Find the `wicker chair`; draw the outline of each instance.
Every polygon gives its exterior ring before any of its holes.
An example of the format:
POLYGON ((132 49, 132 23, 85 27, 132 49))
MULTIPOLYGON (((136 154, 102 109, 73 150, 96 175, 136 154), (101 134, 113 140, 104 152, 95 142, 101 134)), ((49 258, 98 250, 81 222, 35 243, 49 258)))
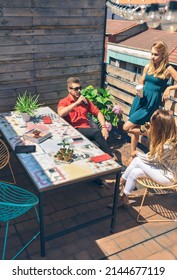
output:
POLYGON ((1 138, 0 141, 0 169, 2 169, 8 165, 12 175, 13 181, 14 182, 8 182, 6 183, 11 183, 16 184, 15 176, 14 175, 10 162, 10 154, 8 149, 6 145, 2 140, 1 138))
MULTIPOLYGON (((22 215, 34 207, 35 209, 38 222, 39 224, 39 218, 36 206, 38 203, 38 197, 30 192, 22 188, 9 184, 2 182, 0 182, 0 221, 6 223, 5 231, 3 248, 2 253, 2 257, 3 261, 5 259, 5 255, 7 242, 9 223, 11 220, 16 218, 22 215)), ((22 249, 17 252, 17 254, 11 259, 15 259, 32 241, 39 235, 39 232, 37 232, 23 247, 22 249)))
POLYGON ((157 219, 159 220, 151 219, 140 219, 140 215, 145 198, 150 189, 154 189, 157 193, 158 192, 161 190, 171 190, 169 189, 176 191, 177 189, 177 183, 173 185, 161 185, 153 181, 149 178, 137 178, 136 180, 137 182, 145 187, 145 190, 142 199, 139 211, 137 217, 137 221, 140 222, 152 222, 169 221, 177 221, 177 219, 157 219))

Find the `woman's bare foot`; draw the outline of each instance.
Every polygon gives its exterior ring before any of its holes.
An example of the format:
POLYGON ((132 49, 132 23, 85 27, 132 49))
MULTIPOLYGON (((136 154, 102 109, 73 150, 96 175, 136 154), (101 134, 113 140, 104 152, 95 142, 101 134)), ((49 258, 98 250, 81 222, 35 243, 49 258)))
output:
POLYGON ((130 157, 128 161, 128 166, 131 162, 135 157, 136 156, 130 156, 130 157))
POLYGON ((124 189, 124 186, 126 181, 121 177, 120 179, 119 186, 119 190, 121 193, 124 189))
POLYGON ((130 164, 132 160, 136 157, 137 151, 133 151, 135 152, 132 152, 130 157, 128 161, 128 164, 130 164))

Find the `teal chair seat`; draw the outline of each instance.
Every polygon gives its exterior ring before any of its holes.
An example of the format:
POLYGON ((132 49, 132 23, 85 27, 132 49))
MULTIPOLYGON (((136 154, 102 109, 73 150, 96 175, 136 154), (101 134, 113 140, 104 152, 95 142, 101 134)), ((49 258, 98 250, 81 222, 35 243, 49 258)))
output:
MULTIPOLYGON (((39 222, 39 218, 38 214, 37 209, 36 207, 39 201, 37 196, 30 192, 22 188, 9 184, 1 182, 0 183, 0 221, 6 223, 4 242, 3 248, 2 259, 5 259, 5 255, 7 240, 9 223, 11 220, 16 218, 22 215, 34 207, 36 214, 38 222, 39 222)), ((26 243, 25 246, 11 259, 14 259, 32 242, 39 234, 39 232, 33 236, 31 240, 26 243)))

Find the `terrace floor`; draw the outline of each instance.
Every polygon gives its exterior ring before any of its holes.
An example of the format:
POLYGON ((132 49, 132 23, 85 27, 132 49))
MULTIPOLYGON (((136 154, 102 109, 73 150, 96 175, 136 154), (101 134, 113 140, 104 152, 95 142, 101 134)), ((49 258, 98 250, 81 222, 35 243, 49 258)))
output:
MULTIPOLYGON (((29 247, 16 259, 25 260, 39 260, 44 259, 51 260, 156 260, 173 260, 177 259, 177 222, 175 222, 137 223, 136 218, 142 196, 143 188, 138 185, 138 190, 133 192, 133 196, 130 200, 131 203, 129 209, 118 208, 115 232, 111 235, 110 230, 110 221, 108 220, 102 222, 55 239, 46 243, 46 255, 43 259, 40 254, 40 246, 39 237, 31 243, 29 247)), ((92 183, 79 184, 71 189, 59 191, 47 196, 45 200, 45 212, 46 230, 58 229, 62 230, 97 217, 107 214, 111 211, 106 205, 112 201, 114 182, 114 178, 106 177, 107 186, 100 188, 92 183)), ((6 259, 10 259, 20 247, 22 243, 27 241, 30 237, 38 228, 37 224, 34 217, 34 212, 31 210, 20 218, 11 222, 7 247, 6 259)), ((164 216, 169 218, 177 216, 177 192, 165 194, 156 194, 148 197, 143 208, 142 216, 145 217, 151 216, 152 218, 159 216, 158 211, 163 212, 164 216)), ((17 181, 17 185, 26 188, 31 191, 36 192, 34 186, 13 153, 11 151, 11 162, 17 181)), ((118 134, 116 134, 109 143, 125 165, 127 165, 130 149, 130 144, 125 138, 118 134)), ((10 172, 5 169, 0 171, 0 180, 10 180, 10 172)), ((2 251, 2 247, 4 231, 4 224, 0 222, 0 251, 2 251)))

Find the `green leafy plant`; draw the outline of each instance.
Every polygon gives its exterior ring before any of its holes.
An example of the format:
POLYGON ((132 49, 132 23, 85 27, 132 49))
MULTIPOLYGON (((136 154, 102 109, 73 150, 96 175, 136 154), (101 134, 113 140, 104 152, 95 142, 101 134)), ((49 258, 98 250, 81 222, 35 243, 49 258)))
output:
MULTIPOLYGON (((113 101, 115 99, 110 93, 108 89, 98 88, 94 88, 93 86, 89 85, 89 86, 83 89, 82 92, 81 92, 83 96, 90 100, 93 104, 97 106, 104 116, 106 123, 107 129, 110 130, 112 129, 112 126, 117 127, 118 123, 122 116, 122 110, 118 104, 114 104, 113 101)), ((88 116, 96 123, 98 123, 98 120, 92 115, 93 116, 88 116)))
POLYGON ((31 94, 27 92, 27 89, 23 94, 19 93, 18 95, 14 109, 19 112, 22 113, 27 113, 31 116, 35 115, 34 114, 34 111, 39 108, 39 107, 43 105, 39 103, 38 98, 39 100, 39 95, 31 95, 31 94))

